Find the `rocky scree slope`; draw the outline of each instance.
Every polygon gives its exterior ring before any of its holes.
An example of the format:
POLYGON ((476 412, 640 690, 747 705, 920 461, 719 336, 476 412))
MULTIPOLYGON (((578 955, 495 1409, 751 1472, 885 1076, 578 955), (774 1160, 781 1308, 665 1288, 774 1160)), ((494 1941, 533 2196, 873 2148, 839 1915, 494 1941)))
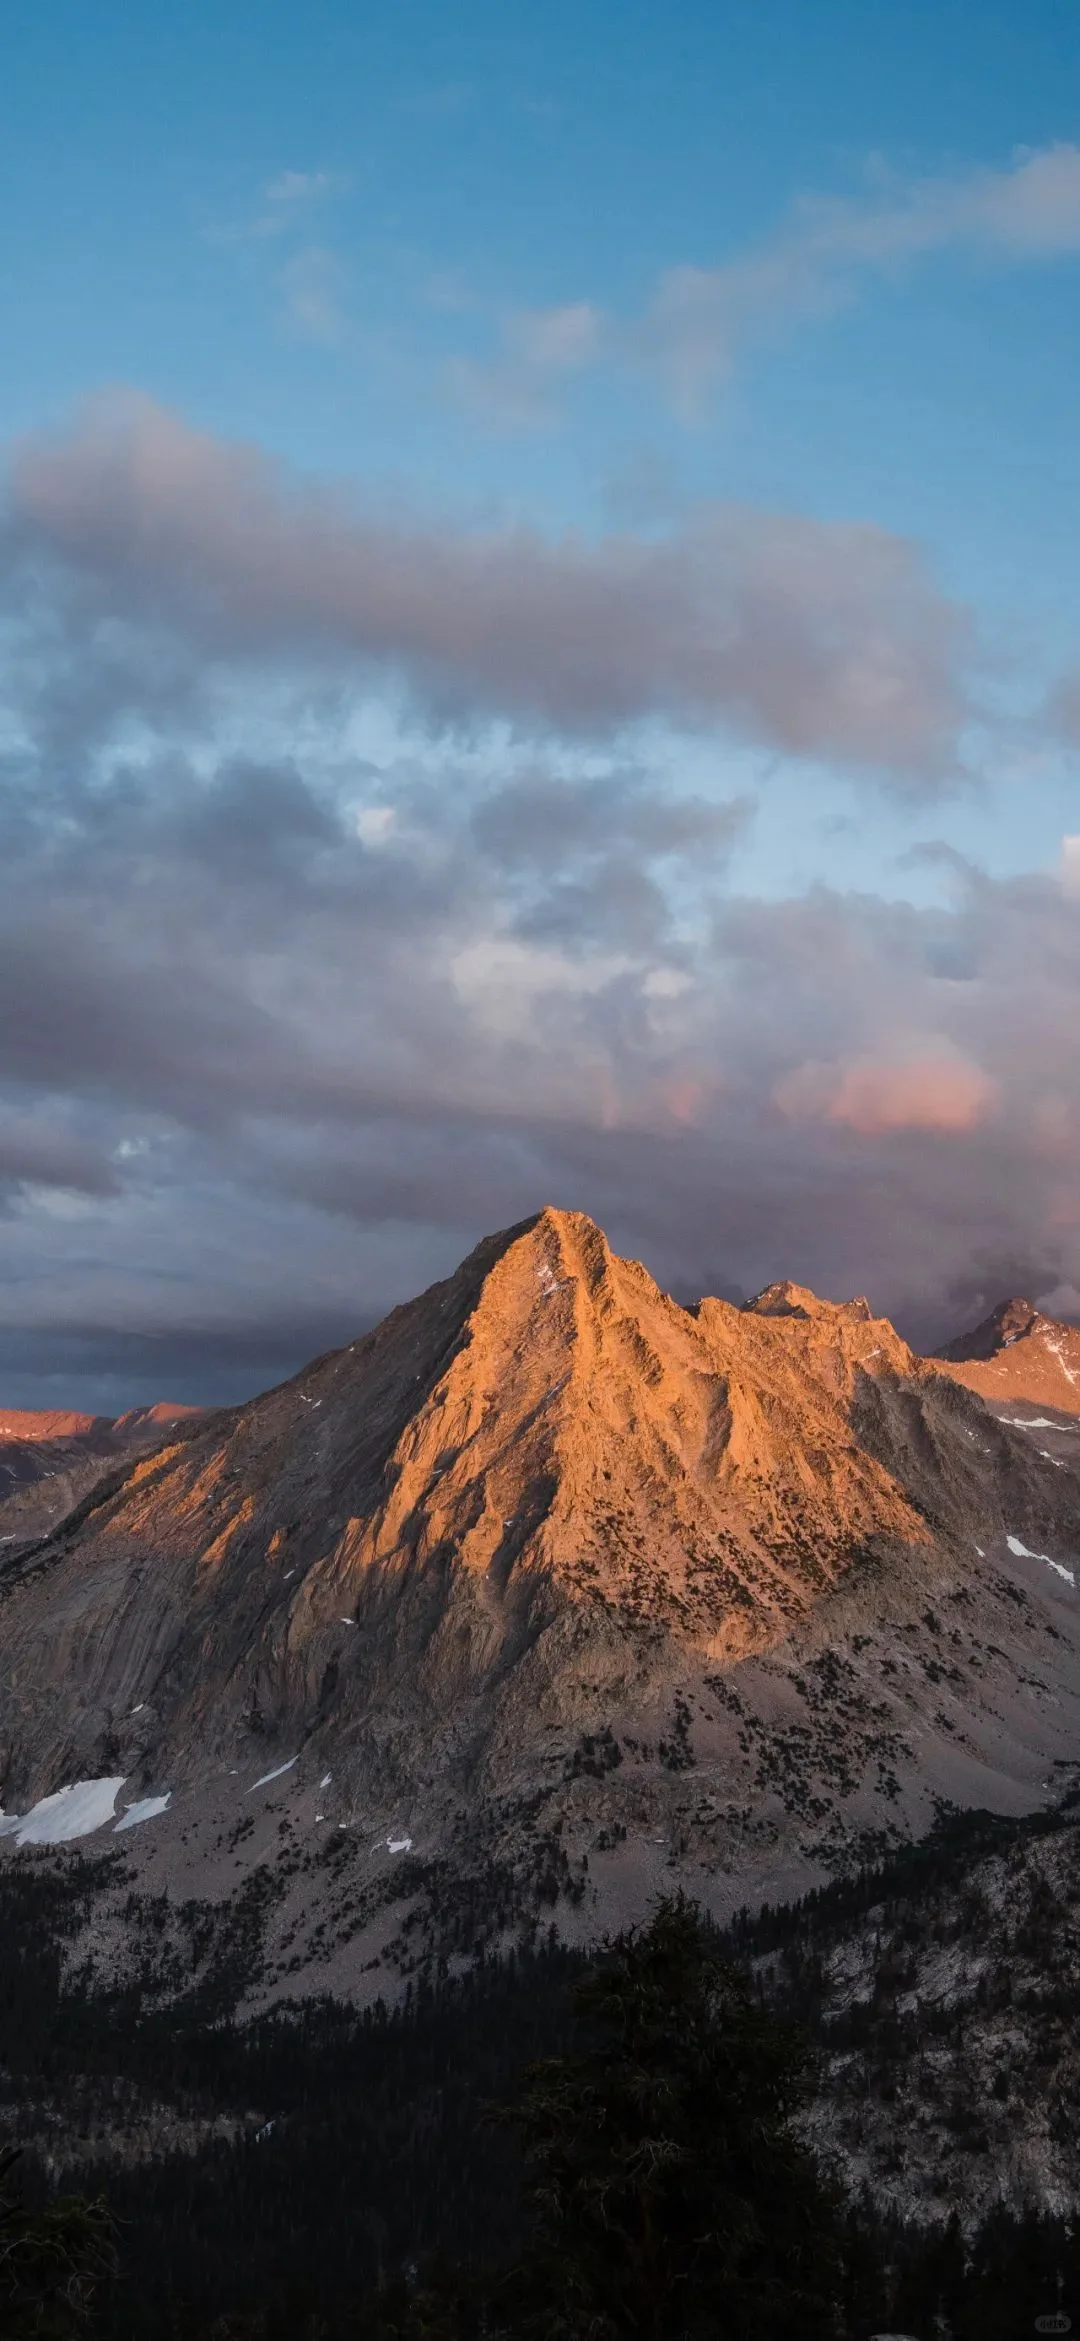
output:
POLYGON ((75 1780, 106 1779, 125 1802, 153 1800, 153 1824, 124 1837, 124 1852, 149 1890, 227 1898, 252 1873, 264 1878, 266 1988, 373 1990, 372 1971, 474 1948, 544 1914, 581 1935, 633 1914, 677 1875, 719 1911, 751 1895, 793 1889, 931 1821, 937 1798, 1023 1809, 1041 1801, 1049 1765, 1080 1745, 1076 1555, 1080 1548, 1080 1484, 934 1364, 918 1359, 864 1301, 836 1306, 784 1284, 742 1310, 712 1299, 682 1310, 581 1215, 549 1211, 480 1245, 454 1276, 393 1313, 369 1335, 244 1407, 202 1418, 92 1492, 50 1537, 10 1548, 0 1567, 0 1784, 9 1814, 75 1780))

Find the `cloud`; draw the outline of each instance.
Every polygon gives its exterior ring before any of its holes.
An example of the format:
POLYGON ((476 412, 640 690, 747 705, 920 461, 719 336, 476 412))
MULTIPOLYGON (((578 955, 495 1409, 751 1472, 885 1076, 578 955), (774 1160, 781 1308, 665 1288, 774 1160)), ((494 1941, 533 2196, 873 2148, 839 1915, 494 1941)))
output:
POLYGON ((345 326, 344 290, 346 281, 344 268, 335 254, 323 245, 307 245, 293 255, 283 267, 281 278, 286 321, 295 333, 303 338, 328 348, 336 347, 342 339, 345 326))
POLYGON ((450 380, 462 396, 511 425, 529 425, 554 419, 554 393, 566 380, 595 364, 605 352, 606 323, 599 308, 583 299, 553 307, 512 312, 502 321, 497 352, 488 363, 459 359, 451 366, 450 380))
POLYGON ((997 1097, 993 1082, 976 1066, 963 1059, 935 1052, 891 1062, 860 1061, 842 1066, 809 1062, 784 1075, 774 1091, 775 1103, 792 1120, 815 1120, 845 1126, 867 1138, 907 1130, 952 1134, 972 1130, 990 1111, 997 1097))
POLYGON ((291 212, 321 200, 338 190, 341 184, 336 175, 323 170, 305 172, 287 168, 280 173, 264 188, 264 201, 291 212))
POLYGON ((1065 143, 1039 151, 1020 150, 1006 170, 981 169, 956 178, 928 178, 908 184, 890 182, 864 198, 853 200, 804 199, 774 240, 717 267, 679 266, 665 273, 636 335, 642 353, 664 364, 682 396, 695 397, 713 380, 726 375, 745 344, 804 320, 828 315, 854 297, 862 283, 951 250, 1017 264, 1057 259, 1080 253, 1080 147, 1065 143))
POLYGON ((350 181, 343 175, 323 169, 304 171, 286 167, 262 187, 259 211, 246 219, 209 230, 209 241, 224 248, 268 247, 274 258, 273 277, 281 317, 294 334, 327 348, 336 348, 344 337, 346 271, 337 253, 324 242, 311 241, 312 214, 347 191, 350 181))
POLYGON ((261 190, 260 209, 247 219, 211 228, 208 240, 219 246, 238 247, 286 238, 303 229, 312 210, 344 193, 350 182, 341 174, 321 169, 303 171, 287 168, 276 174, 261 190))
POLYGON ((466 385, 519 421, 551 420, 561 319, 567 321, 567 373, 607 359, 660 372, 683 410, 692 411, 711 387, 726 378, 746 350, 804 323, 828 317, 855 299, 864 285, 949 253, 1014 266, 1052 262, 1080 254, 1080 146, 1063 142, 1041 149, 1018 148, 1007 167, 905 181, 878 168, 869 191, 855 198, 803 197, 774 237, 713 265, 684 262, 665 269, 640 315, 620 318, 581 300, 564 308, 516 312, 500 327, 501 348, 489 364, 461 369, 466 385), (544 359, 550 333, 555 362, 544 359))
POLYGON ((471 824, 478 843, 505 867, 543 865, 552 868, 604 856, 625 847, 653 856, 689 858, 704 852, 728 851, 750 818, 751 808, 744 800, 725 801, 650 787, 644 774, 630 771, 581 782, 535 769, 494 790, 480 802, 471 824))
POLYGON ((238 1394, 446 1271, 478 1236, 549 1199, 589 1210, 672 1290, 751 1289, 782 1273, 837 1295, 863 1288, 922 1339, 939 1339, 1012 1289, 1079 1289, 1080 903, 1071 868, 996 882, 954 859, 946 907, 828 891, 769 901, 731 891, 753 805, 730 790, 720 747, 712 787, 682 779, 679 735, 633 723, 660 708, 770 742, 889 748, 896 773, 928 783, 955 721, 954 614, 935 603, 910 551, 888 538, 742 513, 710 514, 663 539, 550 540, 368 514, 142 406, 20 452, 0 552, 0 1336, 8 1392, 89 1399, 238 1394), (899 710, 875 678, 904 674, 899 710))
POLYGON ((732 852, 751 826, 755 808, 747 797, 724 800, 659 788, 636 768, 619 767, 602 778, 576 779, 533 769, 485 793, 472 813, 471 835, 476 847, 491 863, 515 909, 517 931, 535 943, 555 942, 579 953, 585 944, 662 949, 672 929, 671 881, 684 892, 720 878, 732 852))
POLYGON ((116 623, 179 629, 209 657, 341 657, 402 680, 417 699, 449 720, 499 717, 579 736, 604 734, 657 715, 690 727, 718 727, 793 753, 884 772, 901 785, 933 788, 953 773, 965 705, 966 616, 936 591, 915 545, 867 524, 832 523, 732 506, 705 507, 664 537, 547 538, 523 526, 488 532, 363 511, 345 494, 306 487, 252 450, 202 434, 145 399, 129 398, 94 408, 72 432, 24 442, 12 465, 8 559, 57 561, 116 623))
POLYGON ((19 1100, 10 1098, 0 1102, 0 1199, 9 1199, 21 1189, 103 1198, 121 1193, 121 1181, 104 1148, 79 1126, 78 1115, 63 1101, 52 1099, 19 1100))
POLYGON ((673 1288, 753 1287, 782 1272, 835 1293, 862 1287, 930 1339, 1006 1282, 1044 1291, 1080 1279, 1080 1210, 1074 1197, 1080 1090, 1072 1040, 1080 1001, 1080 907, 1053 877, 1003 883, 958 872, 954 907, 938 911, 831 893, 772 903, 729 897, 717 883, 744 810, 663 789, 637 766, 569 779, 535 766, 421 771, 413 757, 368 777, 311 744, 312 769, 214 751, 214 712, 199 740, 105 771, 99 730, 83 766, 73 753, 42 824, 10 816, 20 791, 37 802, 38 763, 6 778, 7 844, 0 866, 0 1180, 7 1180, 0 1258, 20 1271, 0 1288, 9 1355, 31 1376, 62 1360, 85 1394, 130 1367, 124 1394, 165 1388, 172 1359, 188 1359, 181 1397, 219 1390, 237 1339, 284 1371, 322 1324, 329 1339, 445 1269, 484 1228, 509 1222, 547 1197, 589 1209, 673 1288))

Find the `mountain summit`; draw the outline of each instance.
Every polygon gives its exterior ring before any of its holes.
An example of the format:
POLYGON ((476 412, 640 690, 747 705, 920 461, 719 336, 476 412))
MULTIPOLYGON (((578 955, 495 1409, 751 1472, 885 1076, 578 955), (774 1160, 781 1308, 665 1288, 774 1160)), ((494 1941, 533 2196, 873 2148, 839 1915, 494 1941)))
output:
POLYGON ((861 1295, 842 1303, 834 1303, 820 1298, 809 1289, 785 1280, 769 1284, 745 1304, 745 1312, 763 1316, 863 1322, 873 1321, 873 1313, 869 1301, 861 1295))
POLYGON ((1003 1302, 970 1332, 955 1339, 936 1353, 947 1369, 989 1403, 1007 1401, 1052 1408, 1068 1415, 1080 1415, 1080 1329, 1044 1315, 1033 1303, 1020 1297, 1003 1302))
POLYGON ((1080 1712, 1073 1642, 1080 1486, 858 1302, 836 1306, 781 1285, 746 1310, 712 1298, 683 1310, 582 1215, 549 1210, 481 1243, 458 1270, 351 1345, 241 1408, 193 1419, 160 1448, 112 1474, 45 1540, 12 1548, 0 1571, 0 1743, 5 1808, 20 1815, 69 1790, 92 1827, 117 1794, 153 1826, 124 1842, 177 1890, 204 1868, 220 1894, 255 1860, 293 1877, 263 1809, 269 1800, 307 1881, 290 1921, 302 1965, 336 1925, 317 1891, 327 1830, 364 1853, 353 1934, 380 1941, 382 1897, 405 1893, 398 1857, 429 1913, 480 1866, 511 1913, 542 1890, 604 1923, 679 1869, 714 1903, 780 1877, 820 1875, 859 1831, 919 1827, 935 1800, 1030 1802, 1052 1750, 1072 1748, 1080 1712), (1037 1713, 1026 1688, 1036 1657, 1049 1698, 1037 1713))

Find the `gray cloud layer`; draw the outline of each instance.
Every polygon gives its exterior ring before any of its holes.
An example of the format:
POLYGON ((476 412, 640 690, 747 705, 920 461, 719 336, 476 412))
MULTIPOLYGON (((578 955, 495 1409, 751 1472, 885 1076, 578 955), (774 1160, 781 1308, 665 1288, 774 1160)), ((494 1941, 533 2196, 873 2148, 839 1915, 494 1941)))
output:
POLYGON ((689 725, 725 726, 780 749, 876 769, 906 785, 931 786, 952 768, 967 701, 961 668, 968 641, 965 617, 936 592, 913 545, 874 528, 714 507, 667 539, 549 540, 524 527, 484 533, 349 510, 348 499, 298 487, 252 450, 219 443, 142 399, 100 408, 73 435, 24 445, 13 467, 7 560, 37 576, 43 560, 63 564, 73 605, 85 623, 101 607, 116 621, 183 628, 208 656, 343 656, 396 675, 442 716, 505 718, 591 736, 658 714, 689 725))
POLYGON ((942 1332, 1007 1286, 1080 1285, 1080 1222, 1073 1169, 1080 1130, 1080 905, 1073 875, 993 883, 957 868, 953 906, 934 912, 826 892, 787 903, 732 899, 727 864, 753 807, 661 783, 621 722, 671 699, 809 745, 916 742, 926 772, 954 718, 951 614, 934 615, 911 555, 872 535, 728 518, 665 545, 548 546, 527 535, 485 541, 341 515, 259 464, 146 409, 22 454, 7 522, 4 638, 10 715, 0 739, 0 1335, 10 1398, 236 1395, 445 1270, 480 1233, 550 1199, 590 1210, 678 1290, 750 1288, 784 1272, 834 1292, 864 1286, 920 1333, 942 1332), (351 744, 356 662, 407 673, 427 705, 427 725, 375 766, 351 744), (508 710, 546 717, 530 740, 480 728, 508 710), (589 754, 569 750, 556 729, 591 729, 589 754), (902 668, 901 704, 877 687, 902 668))

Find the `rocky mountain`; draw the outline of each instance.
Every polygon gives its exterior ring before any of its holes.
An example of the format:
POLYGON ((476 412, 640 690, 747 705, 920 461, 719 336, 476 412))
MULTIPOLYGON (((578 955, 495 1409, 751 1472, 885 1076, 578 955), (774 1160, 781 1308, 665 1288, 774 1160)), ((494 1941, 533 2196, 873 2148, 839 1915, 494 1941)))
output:
POLYGON ((1055 1810, 1008 1822, 986 1814, 957 1818, 882 1870, 776 1918, 759 1931, 772 1941, 755 1963, 768 1994, 808 2024, 823 2052, 819 2094, 806 2126, 855 2199, 867 2196, 903 2220, 931 2227, 956 2215, 969 2232, 1002 2204, 1018 2217, 1033 2207, 1069 2219, 1080 2209, 1080 2045, 1076 2017, 1080 1964, 1080 1822, 1072 1790, 1055 1810))
POLYGON ((0 1413, 0 1442, 14 1442, 36 1444, 99 1436, 112 1428, 111 1418, 63 1410, 26 1410, 9 1408, 0 1413))
POLYGON ((815 1319, 832 1322, 868 1323, 874 1318, 869 1301, 862 1295, 843 1303, 824 1302, 810 1290, 784 1279, 766 1286, 745 1307, 750 1314, 769 1317, 793 1317, 809 1320, 815 1319))
POLYGON ((936 1355, 949 1373, 984 1398, 989 1406, 1021 1406, 1069 1418, 1080 1416, 1080 1329, 1044 1315, 1029 1300, 1014 1298, 1003 1303, 970 1332, 945 1345, 936 1355))
POLYGON ((677 1877, 716 1910, 795 1891, 929 1825, 941 1800, 1021 1812, 1039 1804, 1078 1743, 1080 1482, 934 1362, 918 1359, 864 1301, 835 1306, 793 1286, 772 1287, 744 1310, 711 1298, 683 1310, 582 1215, 548 1211, 481 1244, 460 1269, 359 1340, 246 1406, 183 1423, 165 1444, 110 1474, 48 1537, 6 1548, 0 1569, 0 1741, 4 1850, 86 1835, 103 1848, 120 1828, 127 1884, 94 1918, 96 1954, 123 1961, 123 1908, 129 1885, 217 1908, 257 1886, 265 1993, 324 1987, 369 1994, 421 1957, 465 1953, 543 1922, 579 1939, 638 1910, 677 1877))
POLYGON ((117 1418, 60 1410, 5 1409, 0 1414, 0 1533, 5 1543, 46 1530, 65 1515, 111 1465, 151 1447, 174 1425, 199 1413, 198 1407, 160 1403, 131 1410, 117 1418))

